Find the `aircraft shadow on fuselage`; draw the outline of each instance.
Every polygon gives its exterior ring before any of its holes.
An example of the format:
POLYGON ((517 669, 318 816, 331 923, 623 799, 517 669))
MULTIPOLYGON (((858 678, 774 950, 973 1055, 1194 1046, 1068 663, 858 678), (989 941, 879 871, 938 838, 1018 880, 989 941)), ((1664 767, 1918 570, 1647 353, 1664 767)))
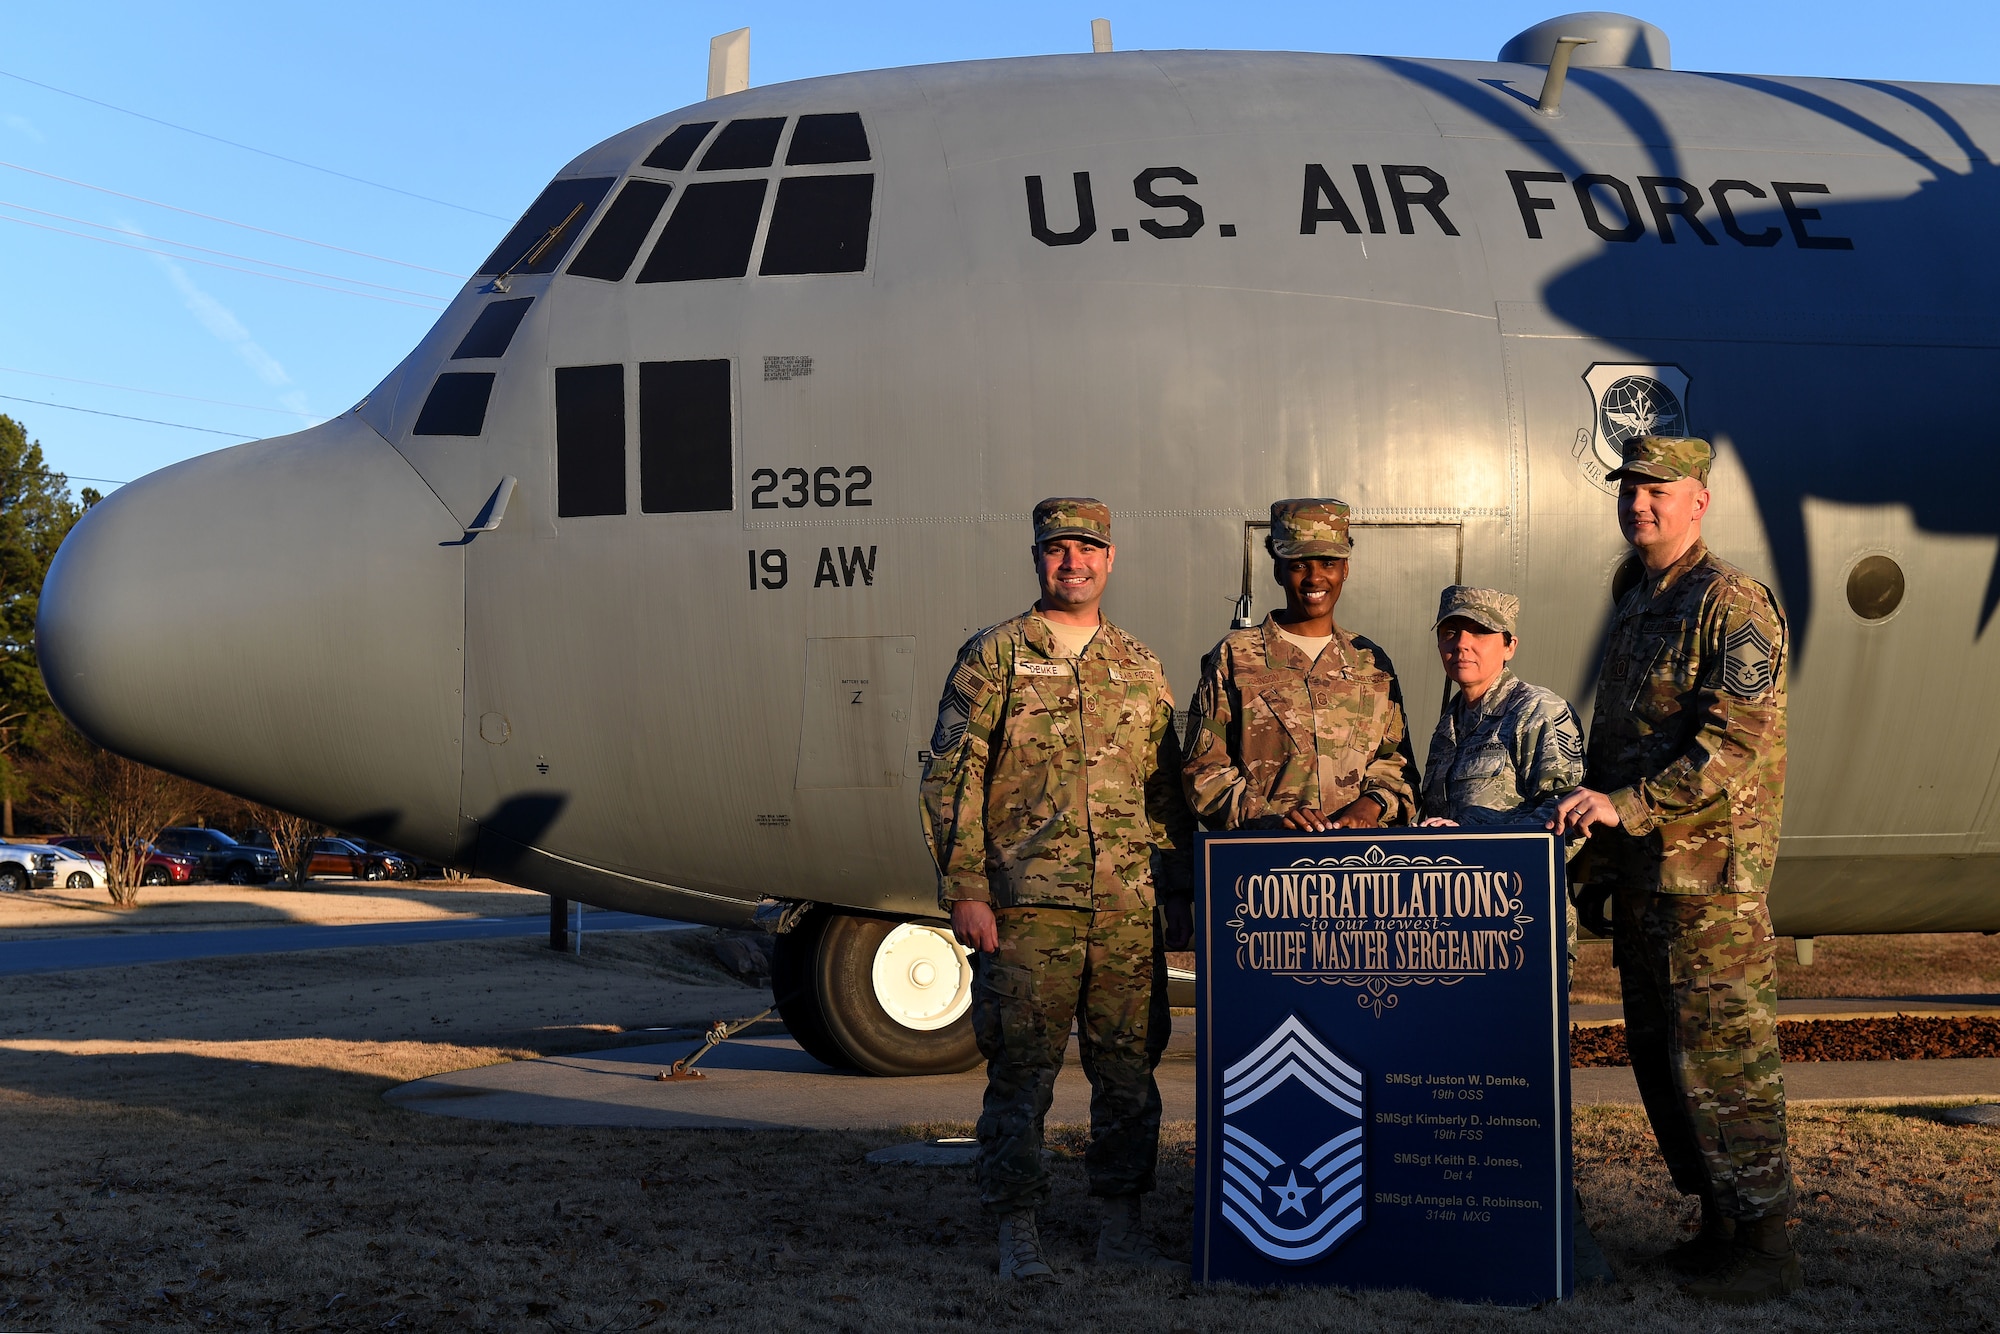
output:
MULTIPOLYGON (((2000 484, 2000 433, 1990 401, 2000 362, 2000 272, 1983 231, 2000 211, 2000 169, 1957 119, 1922 93, 1877 82, 1853 81, 1924 115, 1948 136, 1964 160, 1943 161, 1883 124, 1808 89, 1753 75, 1700 75, 1800 107, 1910 160, 1929 176, 1912 195, 1883 199, 1800 198, 1821 215, 1808 225, 1815 236, 1853 239, 1853 249, 1798 249, 1794 222, 1772 201, 1736 209, 1737 228, 1747 236, 1771 238, 1766 249, 1731 240, 1708 214, 1712 245, 1676 222, 1677 240, 1669 247, 1649 224, 1628 243, 1613 243, 1547 282, 1542 300, 1556 318, 1645 362, 1677 363, 1690 372, 1689 428, 1731 442, 1750 478, 1788 616, 1803 629, 1823 591, 1812 587, 1806 525, 1809 500, 1870 507, 1903 506, 1925 533, 2000 537, 2000 516, 1991 500, 2000 484), (1759 251, 1778 264, 1742 262, 1759 251)), ((1385 58, 1382 64, 1515 138, 1528 166, 1534 157, 1570 179, 1606 168, 1545 137, 1549 126, 1508 89, 1491 90, 1418 62, 1385 58)), ((1569 76, 1621 118, 1663 176, 1690 177, 1668 128, 1627 82, 1580 68, 1569 76)), ((1983 634, 2000 602, 2000 555, 1996 555, 1969 638, 1983 634)))

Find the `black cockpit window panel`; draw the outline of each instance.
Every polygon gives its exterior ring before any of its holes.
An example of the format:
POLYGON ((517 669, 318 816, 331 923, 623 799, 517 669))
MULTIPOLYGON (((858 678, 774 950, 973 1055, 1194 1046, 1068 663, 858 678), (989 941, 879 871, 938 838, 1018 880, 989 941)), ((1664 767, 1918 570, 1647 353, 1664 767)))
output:
POLYGON ((785 121, 784 117, 735 119, 726 125, 700 161, 699 171, 709 171, 765 168, 772 165, 785 121))
POLYGON ((551 272, 561 263, 614 182, 614 177, 555 180, 541 194, 478 270, 481 274, 515 273, 534 274, 551 272), (548 234, 559 226, 562 230, 551 239, 548 234))
POLYGON ((452 355, 452 360, 501 357, 505 354, 521 322, 535 298, 525 297, 491 302, 484 307, 452 355))
POLYGON ((873 174, 792 177, 781 180, 759 271, 764 275, 860 272, 865 267, 872 208, 873 174))
POLYGON ((747 271, 767 184, 763 179, 698 183, 686 188, 637 278, 642 283, 742 277, 747 271))
POLYGON ((568 269, 568 274, 617 282, 624 278, 657 217, 674 189, 669 183, 635 179, 627 183, 568 269))
POLYGON ((557 473, 557 513, 559 518, 626 514, 624 379, 622 364, 556 368, 555 372, 557 473))
POLYGON ((717 122, 710 121, 683 124, 675 128, 645 159, 643 165, 649 168, 671 171, 679 171, 685 169, 693 153, 717 122))
POLYGON ((727 359, 640 363, 640 464, 641 508, 644 513, 676 513, 733 509, 732 410, 730 363, 727 359))
POLYGON ((826 164, 870 161, 868 140, 859 115, 855 113, 802 115, 787 149, 786 165, 826 164))
POLYGON ((427 398, 411 434, 421 436, 477 436, 481 434, 491 392, 496 376, 491 372, 450 372, 439 375, 427 398))

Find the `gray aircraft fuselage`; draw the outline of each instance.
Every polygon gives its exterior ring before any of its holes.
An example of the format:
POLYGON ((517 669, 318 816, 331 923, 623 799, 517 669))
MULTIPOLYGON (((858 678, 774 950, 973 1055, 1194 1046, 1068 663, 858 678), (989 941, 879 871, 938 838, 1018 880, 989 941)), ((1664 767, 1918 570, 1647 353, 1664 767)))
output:
POLYGON ((1994 260, 1996 89, 1577 68, 1555 119, 1535 112, 1540 66, 1312 55, 1162 52, 989 61, 838 76, 754 89, 662 116, 584 152, 404 362, 357 408, 314 429, 185 461, 120 489, 84 517, 55 561, 41 605, 40 652, 53 698, 85 732, 123 754, 419 852, 601 906, 735 925, 765 896, 916 915, 936 912, 914 793, 945 672, 966 636, 1031 604, 1028 509, 1045 494, 1094 494, 1111 504, 1120 553, 1105 610, 1162 656, 1180 701, 1248 588, 1257 616, 1276 599, 1259 527, 1275 497, 1339 495, 1354 506, 1356 546, 1339 622, 1384 644, 1399 670, 1421 759, 1443 685, 1428 626, 1440 586, 1463 581, 1521 593, 1520 675, 1566 694, 1586 717, 1621 543, 1604 466, 1626 433, 1702 433, 1718 445, 1709 543, 1776 589, 1792 625, 1791 763, 1773 916, 1784 933, 2000 928, 2000 637, 1987 633, 1998 599, 2000 283, 1994 260), (1904 589, 1892 613, 1864 618, 1881 586, 1851 573, 1874 556, 1895 561, 1904 589))

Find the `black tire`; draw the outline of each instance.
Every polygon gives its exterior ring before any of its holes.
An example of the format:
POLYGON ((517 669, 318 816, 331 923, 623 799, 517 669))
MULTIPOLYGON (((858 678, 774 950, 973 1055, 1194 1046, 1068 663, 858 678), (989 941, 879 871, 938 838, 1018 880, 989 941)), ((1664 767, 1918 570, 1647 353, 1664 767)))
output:
POLYGON ((254 867, 249 862, 236 861, 229 863, 225 871, 225 883, 234 886, 247 886, 256 883, 254 867))
POLYGON ((158 886, 168 884, 170 880, 170 876, 165 868, 159 866, 147 865, 142 872, 141 883, 146 886, 158 886))
POLYGON ((30 890, 31 882, 28 872, 21 866, 14 864, 0 866, 0 892, 11 893, 22 893, 30 890))
POLYGON ((365 864, 363 872, 363 879, 370 881, 378 881, 388 878, 388 872, 386 867, 381 861, 370 861, 365 864))
POLYGON ((67 889, 87 889, 92 887, 92 877, 86 872, 72 872, 67 876, 65 884, 67 889))
POLYGON ((829 913, 822 931, 814 970, 819 1013, 827 1031, 856 1068, 875 1075, 907 1076, 963 1072, 981 1061, 968 1009, 943 1028, 924 1030, 906 1026, 891 1015, 876 995, 873 973, 877 954, 885 939, 903 923, 888 919, 829 913))
POLYGON ((808 911, 789 932, 775 937, 772 966, 772 990, 782 1019, 799 1046, 817 1061, 837 1069, 852 1069, 855 1065, 828 1030, 819 1003, 816 977, 820 942, 832 914, 816 909, 808 911))

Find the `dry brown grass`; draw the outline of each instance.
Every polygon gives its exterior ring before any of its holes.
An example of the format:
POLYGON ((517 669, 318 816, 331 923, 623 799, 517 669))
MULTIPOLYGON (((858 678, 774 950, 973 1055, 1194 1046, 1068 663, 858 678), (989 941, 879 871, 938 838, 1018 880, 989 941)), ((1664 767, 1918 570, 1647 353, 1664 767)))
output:
MULTIPOLYGON (((877 1329, 1238 1330, 1494 1328, 1628 1331, 1738 1328, 1744 1317, 1694 1307, 1631 1261, 1676 1239, 1691 1212, 1666 1181, 1642 1119, 1631 1110, 1581 1109, 1576 1130, 1580 1185, 1598 1236, 1627 1282, 1556 1309, 1473 1312, 1406 1294, 1196 1290, 1155 1276, 1100 1275, 1082 1262, 1092 1236, 1075 1127, 1058 1132, 1050 1239, 1068 1280, 1058 1292, 1015 1292, 993 1278, 991 1241, 964 1171, 867 1165, 864 1153, 901 1133, 580 1131, 478 1123, 413 1114, 383 1103, 379 1092, 407 1076, 491 1059, 511 1046, 549 1048, 621 1026, 648 993, 661 1023, 746 1011, 758 992, 724 986, 681 941, 605 937, 607 956, 581 964, 509 941, 350 952, 338 971, 322 953, 10 981, 0 1076, 0 1329, 655 1330, 877 1329), (303 994, 330 1001, 340 971, 357 1000, 324 1016, 324 1032, 299 1032, 303 994), (292 1016, 284 1033, 258 1030, 271 1009, 292 1016), (487 989, 501 975, 522 978, 509 995, 487 989), (43 1018, 21 1023, 23 996, 43 1018)), ((1925 1112, 1813 1110, 1794 1116, 1808 1293, 1753 1317, 1761 1329, 1862 1331, 1993 1327, 2000 1130, 1941 1126, 1925 1112)), ((1154 1221, 1169 1246, 1186 1247, 1192 1213, 1191 1126, 1169 1127, 1154 1221)))
MULTIPOLYGON (((2000 994, 2000 938, 1976 933, 1943 934, 1831 936, 1817 938, 1814 965, 1802 968, 1795 961, 1794 942, 1789 937, 1778 940, 1780 998, 1968 996, 2000 994)), ((1609 941, 1582 941, 1570 998, 1577 1003, 1616 1003, 1620 997, 1609 941)))
POLYGON ((547 896, 488 880, 406 882, 313 880, 301 891, 275 887, 198 884, 141 887, 136 907, 119 907, 103 891, 54 888, 16 895, 0 895, 0 940, 23 940, 71 934, 93 934, 286 924, 342 925, 369 922, 432 920, 463 917, 532 915, 547 912, 547 896))

